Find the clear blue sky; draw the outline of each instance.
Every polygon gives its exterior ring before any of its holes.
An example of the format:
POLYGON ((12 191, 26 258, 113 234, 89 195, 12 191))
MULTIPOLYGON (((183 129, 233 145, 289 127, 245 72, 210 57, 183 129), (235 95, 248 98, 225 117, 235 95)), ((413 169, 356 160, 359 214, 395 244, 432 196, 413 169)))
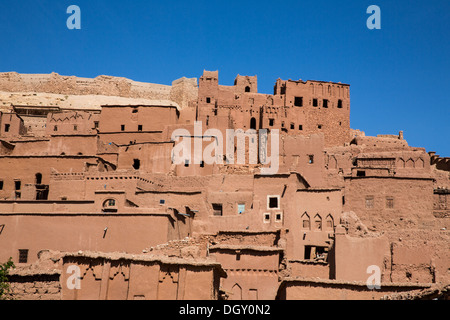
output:
POLYGON ((219 70, 220 84, 231 85, 236 75, 257 75, 259 92, 272 93, 276 79, 340 81, 351 84, 351 127, 365 131, 367 135, 397 134, 401 129, 410 145, 436 152, 442 156, 450 156, 449 136, 450 106, 450 0, 304 1, 243 1, 186 0, 182 1, 123 0, 43 0, 0 0, 0 72, 13 71, 24 73, 56 73, 84 77, 103 75, 123 76, 138 81, 167 84, 180 77, 199 77, 204 70, 219 70), (74 4, 81 8, 81 30, 70 30, 66 27, 67 7, 74 4), (367 7, 374 4, 381 8, 381 30, 370 30, 366 27, 367 7))

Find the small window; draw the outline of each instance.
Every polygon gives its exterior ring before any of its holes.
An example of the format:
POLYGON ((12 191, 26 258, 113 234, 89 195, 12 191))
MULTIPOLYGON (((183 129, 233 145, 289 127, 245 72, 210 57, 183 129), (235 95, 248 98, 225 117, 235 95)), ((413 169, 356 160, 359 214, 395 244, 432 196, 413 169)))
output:
POLYGON ((295 124, 293 123, 290 124, 290 129, 293 130, 295 129, 295 124))
POLYGON ((223 214, 222 204, 212 204, 213 211, 213 215, 216 216, 222 216, 223 214))
POLYGON ((140 160, 138 159, 134 159, 133 162, 133 167, 135 170, 139 170, 140 168, 140 160))
POLYGON ((251 90, 252 89, 248 86, 245 87, 245 92, 250 92, 251 90))
POLYGON ((20 180, 16 180, 14 181, 15 185, 15 190, 21 190, 21 182, 20 180))
POLYGON ((38 185, 42 184, 42 175, 41 173, 37 173, 35 176, 35 183, 38 185))
POLYGON ((241 214, 245 212, 245 204, 238 204, 238 214, 241 214))
POLYGON ((187 167, 189 167, 189 162, 190 164, 189 160, 186 159, 185 162, 184 166, 187 167))
POLYGON ((274 124, 274 119, 269 119, 269 126, 273 126, 274 124))
POLYGON ((133 113, 138 113, 138 108, 137 107, 133 107, 132 112, 133 113))
POLYGON ((121 125, 121 131, 125 131, 125 125, 121 125))
POLYGON ((357 173, 357 177, 365 177, 366 176, 366 172, 363 170, 358 170, 357 173))
POLYGON ((56 132, 58 131, 58 127, 56 124, 53 128, 53 131, 56 132))
POLYGON ((10 124, 5 124, 5 130, 3 131, 8 132, 9 132, 10 128, 10 124))
POLYGON ((327 99, 323 99, 323 108, 328 108, 328 100, 327 99))
POLYGON ((3 180, 0 180, 0 190, 3 190, 3 186, 4 184, 3 180))
POLYGON ((265 223, 269 223, 270 221, 270 213, 264 213, 263 218, 263 222, 265 223))
POLYGON ((103 212, 117 212, 118 210, 116 204, 116 200, 114 199, 108 199, 103 202, 103 212))
POLYGON ((99 126, 99 122, 98 121, 94 121, 94 129, 97 129, 99 126))
POLYGON ((373 209, 374 207, 374 197, 372 196, 366 196, 365 201, 365 205, 366 209, 373 209))
POLYGON ((207 104, 211 103, 211 98, 209 97, 206 98, 206 103, 209 103, 207 104))
POLYGON ((268 209, 279 209, 279 197, 277 196, 268 196, 268 209))
POLYGON ((310 260, 311 258, 311 246, 305 246, 304 259, 306 260, 310 260))
POLYGON ((338 101, 337 108, 342 108, 343 106, 342 101, 340 98, 338 101))
POLYGON ((200 163, 200 167, 203 168, 205 167, 205 162, 202 160, 200 163))
POLYGON ((393 209, 394 207, 394 199, 391 197, 387 197, 386 200, 386 208, 389 209, 393 209))
POLYGON ((275 221, 277 222, 281 222, 282 220, 282 213, 276 213, 275 217, 275 221))
POLYGON ((303 126, 301 125, 299 125, 299 130, 302 131, 303 130, 303 126))
POLYGON ((78 126, 76 125, 74 125, 73 128, 74 131, 77 131, 78 130, 78 126))
POLYGON ((164 205, 165 204, 165 200, 164 199, 160 199, 159 202, 160 205, 164 205))
POLYGON ((28 254, 29 250, 27 249, 19 249, 19 263, 27 263, 28 261, 28 254))
POLYGON ((143 125, 138 125, 138 131, 143 131, 143 125))
POLYGON ((313 106, 316 107, 318 106, 318 99, 313 99, 313 106))
POLYGON ((294 105, 300 107, 304 106, 303 105, 303 97, 295 97, 294 101, 294 105))
POLYGON ((313 164, 314 162, 314 155, 308 155, 308 162, 309 164, 313 164))
POLYGON ((318 129, 322 129, 323 125, 319 124, 318 127, 318 129))

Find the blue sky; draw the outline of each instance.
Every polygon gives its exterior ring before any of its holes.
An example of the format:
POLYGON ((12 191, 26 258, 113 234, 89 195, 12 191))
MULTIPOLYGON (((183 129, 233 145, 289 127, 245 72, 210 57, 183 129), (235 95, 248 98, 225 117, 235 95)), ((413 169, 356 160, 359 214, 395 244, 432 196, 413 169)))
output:
POLYGON ((396 134, 402 129, 409 145, 436 152, 442 156, 450 156, 449 136, 450 104, 450 0, 344 1, 289 1, 215 1, 89 0, 43 0, 0 0, 0 72, 13 71, 24 73, 56 73, 84 77, 103 75, 123 76, 138 81, 167 84, 180 77, 199 77, 204 70, 219 70, 219 83, 230 86, 237 75, 257 75, 259 92, 272 93, 276 79, 339 81, 351 84, 351 127, 365 131, 367 135, 396 134), (373 4, 381 7, 381 30, 370 30, 366 27, 367 7, 373 4), (81 8, 81 30, 70 30, 66 27, 67 7, 73 4, 81 8))

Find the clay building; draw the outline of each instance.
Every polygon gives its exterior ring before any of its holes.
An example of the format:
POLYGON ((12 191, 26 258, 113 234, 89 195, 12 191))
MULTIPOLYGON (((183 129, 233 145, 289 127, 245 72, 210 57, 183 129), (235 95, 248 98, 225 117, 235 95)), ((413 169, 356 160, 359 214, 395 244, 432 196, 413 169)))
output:
POLYGON ((303 299, 387 299, 412 296, 428 297, 427 292, 436 292, 433 297, 448 298, 443 289, 449 284, 449 243, 450 181, 448 159, 424 148, 409 146, 403 132, 371 136, 350 127, 350 85, 337 82, 276 79, 273 94, 258 93, 257 76, 237 76, 232 86, 220 85, 218 71, 204 71, 200 78, 181 78, 168 85, 140 83, 128 79, 103 76, 92 79, 51 75, 0 74, 0 263, 12 258, 17 267, 11 274, 12 294, 18 299, 92 299, 96 300, 177 299, 228 299, 232 300, 303 299), (79 271, 79 286, 68 287, 70 272, 79 271), (380 288, 368 287, 373 271, 379 278, 380 288))

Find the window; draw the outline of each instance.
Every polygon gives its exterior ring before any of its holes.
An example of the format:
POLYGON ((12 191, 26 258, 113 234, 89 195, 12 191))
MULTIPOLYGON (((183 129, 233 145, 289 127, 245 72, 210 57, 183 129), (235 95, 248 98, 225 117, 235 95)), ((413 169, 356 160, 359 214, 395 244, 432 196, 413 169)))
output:
POLYGON ((363 170, 358 170, 357 173, 357 177, 365 177, 366 176, 366 172, 363 170))
POLYGON ((73 126, 74 131, 77 131, 78 130, 78 126, 76 125, 73 126))
POLYGON ((200 162, 200 167, 203 168, 204 168, 205 164, 203 160, 200 162))
POLYGON ((143 125, 138 125, 138 131, 143 131, 143 125))
POLYGON ((165 200, 164 199, 160 199, 159 203, 160 205, 164 205, 165 204, 165 200))
POLYGON ((53 129, 54 132, 57 132, 58 131, 58 127, 56 124, 53 129))
POLYGON ((340 98, 338 101, 337 108, 342 108, 343 106, 342 101, 340 98))
POLYGON ((323 108, 328 108, 328 100, 327 99, 323 99, 323 108))
POLYGON ((135 170, 139 170, 140 168, 140 160, 138 159, 134 159, 133 162, 133 167, 135 170))
POLYGON ((21 190, 21 182, 20 180, 16 180, 14 181, 15 185, 15 190, 21 190))
POLYGON ((269 126, 273 126, 274 124, 274 119, 269 119, 269 126))
POLYGON ((316 107, 318 106, 318 99, 313 99, 313 106, 316 107))
POLYGON ((317 214, 314 218, 314 224, 315 230, 317 230, 321 231, 322 229, 322 220, 321 216, 317 214))
POLYGON ((222 204, 212 204, 213 211, 213 215, 216 216, 222 216, 223 214, 222 204))
POLYGON ((309 215, 305 212, 302 216, 302 228, 308 230, 310 230, 310 219, 309 215))
POLYGON ((42 184, 42 174, 40 173, 36 173, 35 178, 35 184, 39 185, 42 184))
POLYGON ((4 184, 3 180, 0 180, 0 190, 3 190, 3 184, 4 184))
POLYGON ((303 126, 301 125, 299 125, 299 130, 302 131, 303 130, 303 126))
POLYGON ((98 121, 94 121, 94 129, 97 129, 99 126, 99 122, 98 121))
POLYGON ((245 212, 245 204, 238 204, 238 214, 241 214, 245 212))
POLYGON ((187 167, 189 167, 189 162, 190 164, 189 160, 186 159, 185 162, 184 166, 187 167))
POLYGON ((8 132, 9 132, 10 128, 10 124, 5 124, 5 130, 3 131, 8 132))
POLYGON ((251 90, 252 89, 248 86, 245 87, 245 92, 250 92, 251 90))
POLYGON ((279 196, 268 196, 268 209, 279 209, 279 196))
POLYGON ((304 106, 303 105, 303 97, 295 97, 294 101, 294 105, 300 107, 304 106))
POLYGON ((125 125, 121 125, 121 131, 125 131, 125 125))
POLYGON ((281 222, 282 220, 282 213, 276 213, 275 217, 275 221, 277 222, 281 222))
POLYGON ((365 201, 365 205, 366 209, 373 209, 374 207, 374 197, 372 196, 366 196, 365 201))
POLYGON ((323 125, 319 124, 318 127, 318 129, 322 129, 323 125))
POLYGON ((392 197, 386 197, 386 208, 389 209, 393 209, 394 207, 394 198, 392 197))
POLYGON ((329 214, 326 219, 326 226, 328 230, 333 230, 334 226, 334 222, 333 217, 329 214))
POLYGON ((211 98, 209 97, 206 98, 206 103, 209 103, 207 104, 211 103, 211 98))
POLYGON ((270 221, 270 213, 264 213, 263 218, 263 222, 265 223, 269 223, 270 221))
POLYGON ((252 117, 250 121, 250 129, 252 129, 256 130, 256 118, 252 117))
POLYGON ((290 124, 290 128, 292 131, 295 127, 295 124, 293 123, 290 124))
POLYGON ((314 155, 308 155, 308 162, 309 164, 313 164, 314 162, 314 155))
POLYGON ((27 263, 28 261, 28 254, 29 250, 27 249, 19 249, 19 263, 27 263))
POLYGON ((311 258, 311 246, 305 246, 304 259, 306 260, 310 260, 311 258))
POLYGON ((138 113, 138 108, 137 107, 133 107, 132 112, 133 113, 138 113))

